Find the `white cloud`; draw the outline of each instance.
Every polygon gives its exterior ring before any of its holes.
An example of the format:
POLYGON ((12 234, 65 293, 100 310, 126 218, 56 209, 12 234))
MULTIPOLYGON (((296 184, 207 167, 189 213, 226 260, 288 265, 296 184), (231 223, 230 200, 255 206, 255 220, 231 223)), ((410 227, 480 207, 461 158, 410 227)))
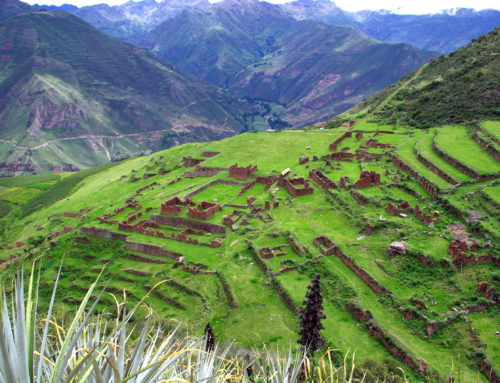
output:
MULTIPOLYGON (((473 8, 477 10, 486 9, 500 9, 500 4, 498 0, 421 0, 417 1, 413 0, 337 0, 336 3, 340 8, 350 11, 355 11, 368 9, 375 10, 385 9, 397 13, 417 14, 434 13, 438 13, 444 10, 455 8, 473 8)), ((31 4, 37 3, 51 5, 60 5, 66 3, 82 6, 100 3, 106 3, 110 5, 116 5, 124 3, 127 0, 24 0, 31 4)), ((275 3, 285 3, 291 0, 268 0, 268 2, 275 3)), ((212 2, 217 2, 217 0, 208 0, 212 2)))

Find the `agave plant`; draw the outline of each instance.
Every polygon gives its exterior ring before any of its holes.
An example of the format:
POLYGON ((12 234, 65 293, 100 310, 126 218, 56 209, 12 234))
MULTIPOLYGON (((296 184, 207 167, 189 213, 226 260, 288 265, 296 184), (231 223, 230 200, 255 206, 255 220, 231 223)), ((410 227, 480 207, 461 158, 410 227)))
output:
MULTIPOLYGON (((364 383, 364 374, 355 374, 354 354, 349 360, 346 353, 343 365, 337 366, 332 361, 330 349, 312 365, 307 356, 289 349, 287 353, 273 352, 255 352, 243 356, 230 346, 222 347, 217 343, 213 349, 206 347, 207 339, 181 336, 178 329, 167 332, 160 326, 152 322, 152 311, 148 308, 139 328, 131 319, 139 314, 137 309, 143 306, 147 295, 127 312, 126 295, 121 303, 115 298, 117 314, 114 320, 96 312, 95 308, 105 290, 99 292, 97 298, 92 299, 100 277, 90 286, 83 300, 69 323, 59 323, 53 316, 60 269, 56 280, 48 308, 45 314, 38 304, 40 273, 35 277, 35 266, 33 266, 26 293, 22 270, 15 278, 11 295, 2 285, 0 292, 0 383, 158 383, 174 382, 197 383, 257 382, 282 383, 364 383)), ((408 382, 404 376, 389 381, 408 382)), ((387 381, 382 377, 381 383, 387 381)))

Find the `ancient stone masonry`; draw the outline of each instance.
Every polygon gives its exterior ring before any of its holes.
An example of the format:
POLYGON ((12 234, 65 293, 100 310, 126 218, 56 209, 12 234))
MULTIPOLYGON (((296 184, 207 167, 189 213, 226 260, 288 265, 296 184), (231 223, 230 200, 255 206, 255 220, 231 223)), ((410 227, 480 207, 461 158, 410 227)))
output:
POLYGON ((417 148, 414 148, 414 152, 418 160, 437 175, 444 179, 446 181, 454 185, 458 184, 459 182, 454 179, 446 173, 444 172, 436 166, 431 162, 421 155, 417 148))
POLYGON ((491 365, 485 360, 484 360, 480 362, 479 366, 481 370, 487 377, 490 381, 492 383, 500 383, 500 376, 496 373, 491 365))
POLYGON ((135 191, 135 194, 138 195, 143 191, 153 187, 159 184, 155 181, 145 186, 140 188, 135 191))
POLYGON ((368 139, 365 144, 364 146, 368 148, 392 148, 393 146, 394 145, 388 144, 379 143, 377 139, 368 139))
POLYGON ((319 236, 321 237, 318 237, 313 240, 313 244, 318 248, 323 255, 327 256, 335 253, 337 248, 335 244, 328 237, 324 236, 319 236))
POLYGON ((223 171, 225 171, 229 170, 229 168, 219 167, 208 167, 196 166, 195 171, 193 172, 188 172, 184 174, 184 176, 189 178, 202 177, 210 177, 214 176, 223 171))
POLYGON ((471 245, 466 242, 457 239, 453 239, 450 243, 448 250, 449 254, 454 258, 454 264, 458 267, 465 265, 480 263, 493 263, 496 265, 500 265, 500 259, 494 257, 491 253, 486 255, 480 256, 476 256, 473 252, 468 255, 464 252, 468 251, 472 251, 477 250, 477 245, 471 245))
POLYGON ((487 141, 481 138, 477 131, 474 131, 473 135, 472 133, 472 138, 489 154, 494 158, 497 160, 500 160, 500 153, 496 148, 495 144, 492 142, 487 141))
POLYGON ((427 365, 422 359, 418 358, 416 359, 407 352, 397 343, 400 343, 396 340, 388 333, 378 324, 374 320, 370 320, 367 324, 369 333, 375 338, 379 340, 383 345, 387 349, 396 357, 411 368, 417 373, 423 376, 427 370, 427 365))
POLYGON ((286 254, 282 249, 288 245, 284 245, 280 245, 272 247, 266 247, 259 249, 259 254, 260 254, 262 258, 267 259, 275 257, 287 255, 286 254))
POLYGON ((160 216, 156 215, 151 215, 150 220, 157 223, 162 225, 166 225, 178 227, 184 227, 198 230, 202 230, 210 233, 221 234, 225 234, 227 229, 223 226, 204 222, 188 220, 183 218, 175 217, 160 216))
POLYGON ((175 197, 161 204, 160 210, 160 214, 169 215, 177 215, 187 206, 194 206, 195 204, 192 200, 188 198, 189 199, 182 200, 177 197, 175 197))
POLYGON ((184 157, 183 160, 183 166, 186 167, 192 167, 198 165, 202 162, 206 160, 204 159, 197 159, 189 157, 184 157))
POLYGON ((354 187, 357 188, 362 188, 377 185, 381 184, 380 183, 380 174, 373 171, 363 171, 360 176, 360 179, 355 183, 354 187))
POLYGON ((402 159, 395 155, 392 156, 392 161, 395 166, 405 172, 415 177, 418 183, 428 192, 432 199, 436 199, 439 191, 438 187, 426 179, 413 169, 405 163, 402 159))
POLYGON ((201 155, 201 156, 206 157, 213 157, 219 154, 221 152, 214 152, 206 151, 208 152, 203 152, 201 155))
POLYGON ((278 186, 284 186, 292 196, 301 196, 311 194, 313 193, 313 189, 309 184, 304 178, 296 178, 292 179, 283 177, 278 178, 278 186))
POLYGON ((350 193, 351 195, 359 205, 363 206, 367 204, 369 200, 367 197, 353 190, 350 193))
POLYGON ((239 168, 237 164, 235 164, 229 167, 229 177, 233 178, 242 179, 247 179, 253 176, 257 169, 257 165, 249 165, 245 167, 240 167, 239 168))
POLYGON ((103 238, 119 240, 126 241, 128 237, 127 235, 112 232, 106 229, 99 228, 93 227, 83 227, 80 229, 80 233, 96 237, 103 238))
POLYGON ((301 156, 299 159, 299 164, 301 165, 306 163, 309 162, 309 157, 305 156, 301 156))
POLYGON ((166 258, 176 259, 182 256, 181 254, 166 250, 164 250, 162 246, 144 243, 136 242, 125 242, 125 248, 132 251, 143 253, 166 258))
POLYGON ((337 161, 352 161, 352 160, 355 156, 355 154, 342 151, 344 152, 335 152, 321 157, 322 159, 327 160, 329 159, 337 161))
POLYGON ((216 213, 221 210, 220 205, 212 202, 203 201, 195 207, 190 207, 188 213, 188 217, 195 219, 207 220, 211 218, 216 213))
POLYGON ((329 189, 336 189, 337 185, 322 172, 318 169, 310 171, 309 176, 324 189, 328 190, 329 189))
POLYGON ((392 354, 419 374, 424 376, 427 371, 426 363, 423 360, 412 355, 403 349, 398 340, 396 339, 385 330, 377 323, 375 321, 371 312, 360 307, 354 303, 348 302, 347 307, 352 316, 362 323, 366 323, 368 327, 368 331, 372 336, 380 341, 386 349, 390 351, 392 354))
POLYGON ((109 220, 109 218, 113 217, 125 210, 125 209, 130 208, 134 209, 134 211, 139 211, 142 207, 142 205, 137 203, 134 201, 130 201, 125 205, 115 209, 113 212, 105 214, 102 216, 97 217, 97 221, 98 220, 102 223, 115 224, 119 222, 115 220, 109 220))
POLYGON ((337 151, 337 148, 340 143, 345 139, 351 137, 352 137, 352 132, 345 132, 339 137, 335 140, 329 145, 329 150, 334 152, 337 151))
POLYGON ((496 303, 500 303, 500 297, 497 293, 496 295, 496 290, 494 286, 492 286, 489 282, 484 281, 480 282, 479 282, 475 291, 481 294, 486 298, 490 298, 494 300, 496 303))

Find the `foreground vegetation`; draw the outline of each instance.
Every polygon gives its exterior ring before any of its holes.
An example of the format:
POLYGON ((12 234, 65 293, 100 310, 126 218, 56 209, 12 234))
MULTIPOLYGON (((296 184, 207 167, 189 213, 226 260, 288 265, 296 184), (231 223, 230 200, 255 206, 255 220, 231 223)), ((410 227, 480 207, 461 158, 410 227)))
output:
POLYGON ((145 383, 166 382, 266 382, 279 383, 312 382, 347 383, 376 381, 381 382, 408 382, 402 370, 398 375, 384 376, 373 376, 379 371, 364 371, 355 365, 354 354, 339 361, 335 352, 329 348, 318 360, 310 360, 307 356, 296 353, 280 354, 275 351, 262 352, 242 351, 230 346, 215 345, 208 348, 208 338, 182 337, 178 328, 170 331, 153 323, 150 309, 146 308, 146 317, 141 302, 129 309, 125 298, 121 301, 115 296, 116 308, 115 313, 100 314, 95 311, 96 305, 104 291, 96 291, 96 282, 91 285, 77 311, 69 318, 61 322, 52 316, 59 275, 57 279, 48 311, 40 311, 37 298, 40 292, 36 276, 32 272, 26 292, 22 274, 18 274, 11 290, 1 289, 0 342, 0 381, 31 383, 39 382, 108 383, 141 382, 145 383), (94 292, 98 293, 97 298, 91 296, 94 292))

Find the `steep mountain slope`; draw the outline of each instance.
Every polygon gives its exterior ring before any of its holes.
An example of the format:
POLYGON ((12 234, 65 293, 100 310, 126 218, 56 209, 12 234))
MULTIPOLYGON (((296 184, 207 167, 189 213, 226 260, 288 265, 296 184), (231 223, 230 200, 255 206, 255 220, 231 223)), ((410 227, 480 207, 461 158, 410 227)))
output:
POLYGON ((153 30, 140 44, 180 68, 199 77, 219 86, 227 86, 237 72, 259 60, 264 54, 280 48, 276 43, 276 38, 294 26, 295 20, 287 15, 277 6, 255 0, 226 0, 207 9, 200 9, 184 13, 162 24, 153 30))
POLYGON ((405 45, 383 44, 351 28, 328 26, 324 24, 310 21, 297 21, 290 17, 278 6, 253 0, 227 0, 209 8, 186 12, 162 24, 150 33, 143 42, 144 46, 183 70, 230 90, 239 95, 282 105, 287 111, 277 110, 273 113, 296 127, 328 118, 347 109, 366 96, 388 85, 424 63, 434 54, 405 45))
POLYGON ((336 6, 334 2, 313 0, 298 0, 282 5, 283 9, 290 15, 298 20, 314 20, 324 22, 331 25, 350 25, 381 41, 402 43, 406 43, 423 49, 445 53, 449 53, 469 43, 474 39, 500 25, 500 10, 489 10, 477 11, 461 8, 438 14, 414 15, 403 15, 395 14, 385 11, 374 11, 346 12, 336 6))
POLYGON ((149 150, 156 150, 183 142, 213 139, 230 135, 248 129, 244 116, 257 112, 254 107, 213 86, 188 75, 179 73, 144 50, 119 41, 107 36, 84 21, 70 14, 55 12, 36 12, 11 18, 0 24, 0 108, 1 158, 2 174, 14 171, 32 171, 93 166, 111 159, 149 150))
POLYGON ((20 14, 33 11, 33 8, 28 4, 22 2, 18 0, 2 0, 2 4, 0 4, 0 21, 13 17, 20 14))
POLYGON ((406 125, 423 127, 468 121, 485 118, 500 118, 500 27, 499 27, 455 52, 435 59, 413 73, 361 103, 345 114, 349 119, 349 116, 371 115, 376 119, 395 122, 406 125))
POLYGON ((207 7, 211 4, 206 0, 166 0, 159 2, 152 0, 143 0, 141 1, 129 1, 121 5, 111 6, 107 4, 99 4, 81 7, 80 8, 66 4, 61 6, 35 5, 40 9, 66 11, 76 15, 108 34, 115 37, 131 43, 138 43, 144 36, 156 26, 180 13, 184 10, 207 7))
POLYGON ((255 64, 241 71, 229 85, 229 89, 242 96, 252 97, 285 105, 286 109, 280 116, 298 126, 324 120, 353 106, 367 96, 393 83, 434 56, 432 52, 424 52, 405 44, 389 44, 381 43, 350 27, 335 27, 305 21, 297 23, 285 33, 277 38, 276 43, 280 48, 266 55, 255 64))
POLYGON ((390 42, 404 42, 425 49, 445 53, 449 53, 469 43, 474 39, 490 31, 500 25, 500 11, 494 10, 475 11, 470 9, 459 9, 452 13, 448 13, 424 15, 400 15, 367 11, 357 13, 354 17, 357 22, 355 26, 370 35, 380 40, 390 42))

